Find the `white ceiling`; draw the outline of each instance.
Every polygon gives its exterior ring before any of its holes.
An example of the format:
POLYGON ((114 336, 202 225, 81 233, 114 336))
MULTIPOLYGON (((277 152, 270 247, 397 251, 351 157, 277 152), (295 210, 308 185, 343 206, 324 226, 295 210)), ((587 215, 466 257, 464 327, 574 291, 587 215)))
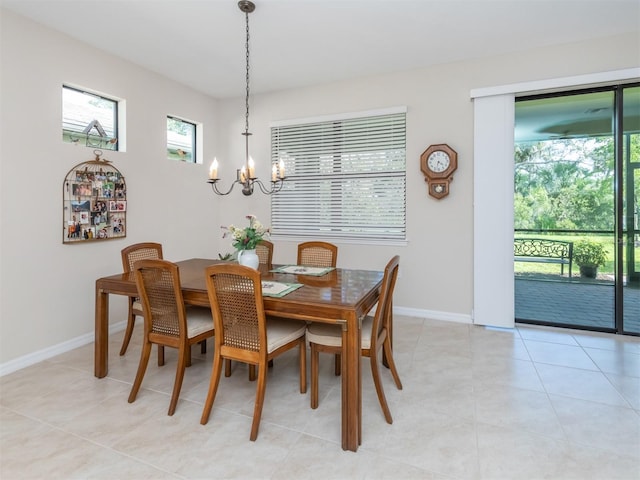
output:
MULTIPOLYGON (((640 29, 640 0, 254 0, 257 9, 249 15, 251 39, 251 92, 255 93, 279 90, 500 54, 539 47, 610 36, 640 29)), ((222 98, 244 95, 245 67, 245 19, 235 0, 0 0, 1 6, 208 94, 222 98)))

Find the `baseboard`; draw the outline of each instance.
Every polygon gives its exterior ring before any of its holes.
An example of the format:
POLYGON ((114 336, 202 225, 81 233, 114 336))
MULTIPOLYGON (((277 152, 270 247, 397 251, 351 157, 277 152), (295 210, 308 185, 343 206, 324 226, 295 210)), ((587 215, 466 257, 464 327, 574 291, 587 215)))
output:
POLYGON ((471 324, 473 323, 471 315, 429 310, 394 306, 393 310, 395 314, 423 318, 459 323, 471 324))
MULTIPOLYGON (((8 362, 0 364, 0 377, 6 375, 61 354, 70 351, 74 349, 94 342, 94 333, 89 333, 52 346, 17 358, 8 362)), ((123 321, 109 325, 109 334, 124 330, 126 326, 126 321, 123 321)))

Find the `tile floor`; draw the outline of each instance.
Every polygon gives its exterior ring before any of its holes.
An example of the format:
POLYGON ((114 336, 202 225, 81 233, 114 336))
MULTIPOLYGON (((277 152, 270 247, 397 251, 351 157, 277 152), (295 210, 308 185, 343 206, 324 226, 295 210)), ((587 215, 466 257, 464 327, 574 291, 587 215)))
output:
POLYGON ((405 389, 397 391, 388 371, 383 372, 383 382, 395 423, 385 424, 373 386, 367 359, 363 359, 363 441, 357 454, 340 449, 340 379, 334 376, 332 358, 321 356, 320 405, 316 411, 309 408, 309 396, 298 393, 295 351, 279 359, 270 373, 258 441, 249 442, 255 383, 248 382, 246 366, 237 365, 231 378, 223 378, 209 423, 202 427, 199 423, 212 360, 194 347, 193 366, 187 370, 178 409, 173 417, 166 416, 174 377, 175 355, 167 349, 167 364, 161 368, 151 362, 137 400, 131 405, 126 400, 137 368, 141 330, 137 330, 127 356, 117 356, 122 333, 111 336, 109 377, 99 380, 93 376, 93 344, 0 378, 0 478, 5 479, 192 479, 286 479, 290 478, 355 479, 640 479, 640 340, 636 338, 530 326, 502 330, 395 315, 395 357, 405 389))

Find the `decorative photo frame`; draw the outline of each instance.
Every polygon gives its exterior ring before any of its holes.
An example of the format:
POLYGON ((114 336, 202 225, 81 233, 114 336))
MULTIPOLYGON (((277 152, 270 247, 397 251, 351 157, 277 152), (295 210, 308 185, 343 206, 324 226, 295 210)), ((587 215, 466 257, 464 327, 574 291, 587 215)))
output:
POLYGON ((104 153, 99 150, 94 150, 95 159, 81 163, 73 167, 67 174, 63 182, 63 244, 85 243, 92 241, 126 237, 126 212, 127 208, 125 179, 121 172, 107 160, 100 157, 104 153))

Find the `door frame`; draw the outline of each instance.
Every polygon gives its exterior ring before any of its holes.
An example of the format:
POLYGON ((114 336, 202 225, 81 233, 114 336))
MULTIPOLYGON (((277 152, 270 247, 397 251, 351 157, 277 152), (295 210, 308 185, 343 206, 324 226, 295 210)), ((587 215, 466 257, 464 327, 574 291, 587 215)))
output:
POLYGON ((474 190, 473 303, 472 320, 474 324, 511 328, 515 326, 513 271, 513 185, 515 96, 520 95, 540 94, 560 89, 575 89, 640 79, 640 67, 621 70, 470 90, 470 96, 474 103, 474 190), (492 172, 491 181, 487 178, 488 172, 492 172))

